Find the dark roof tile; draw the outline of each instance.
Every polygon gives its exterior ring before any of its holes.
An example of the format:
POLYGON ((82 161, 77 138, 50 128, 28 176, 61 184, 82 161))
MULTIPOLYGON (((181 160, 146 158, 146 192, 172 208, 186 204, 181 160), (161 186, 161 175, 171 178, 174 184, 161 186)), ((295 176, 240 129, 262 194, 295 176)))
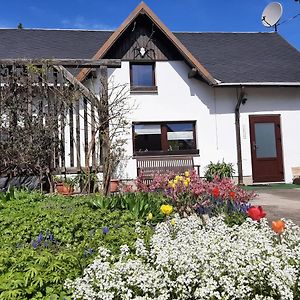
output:
POLYGON ((177 33, 175 34, 190 51, 209 71, 215 78, 224 82, 300 82, 300 53, 277 33, 177 33))
MULTIPOLYGON (((195 33, 177 32, 175 34, 186 47, 207 69, 215 78, 223 82, 229 83, 246 82, 300 82, 300 53, 283 39, 279 34, 275 33, 195 33)), ((23 29, 0 29, 0 58, 91 58, 99 49, 112 33, 112 31, 63 30, 23 29)))

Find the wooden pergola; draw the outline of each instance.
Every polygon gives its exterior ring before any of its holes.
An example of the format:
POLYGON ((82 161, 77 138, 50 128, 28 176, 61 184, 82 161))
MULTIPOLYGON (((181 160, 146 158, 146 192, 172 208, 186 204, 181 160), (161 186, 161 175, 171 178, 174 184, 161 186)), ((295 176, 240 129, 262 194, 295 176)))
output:
MULTIPOLYGON (((45 66, 48 70, 47 79, 47 84, 54 87, 59 90, 66 82, 75 87, 77 91, 79 91, 83 99, 96 109, 100 120, 108 119, 107 117, 108 111, 104 109, 99 109, 99 102, 101 102, 101 107, 106 108, 108 107, 108 68, 121 68, 121 60, 117 59, 101 59, 97 60, 93 59, 35 59, 23 58, 21 59, 0 59, 0 85, 2 86, 6 84, 6 74, 3 70, 8 70, 8 72, 16 72, 30 66, 41 67, 45 66), (74 74, 69 71, 70 68, 81 70, 87 68, 100 69, 100 80, 103 91, 100 99, 88 88, 79 81, 74 74)), ((75 107, 68 108, 72 114, 72 116, 75 108, 76 128, 73 128, 74 124, 70 121, 70 139, 73 139, 76 143, 72 143, 70 147, 77 147, 77 154, 74 158, 74 153, 70 155, 71 166, 70 168, 66 168, 64 156, 62 154, 59 165, 57 156, 53 162, 53 168, 56 173, 77 173, 81 171, 77 166, 81 166, 80 149, 79 107, 79 103, 75 103, 75 107), (73 134, 73 129, 75 129, 75 134, 73 134), (71 167, 76 163, 76 167, 71 167)), ((96 160, 95 152, 93 152, 91 157, 92 163, 92 169, 98 170, 100 165, 96 160)), ((104 158, 108 150, 105 142, 101 142, 101 154, 104 158)), ((92 120, 91 129, 93 133, 94 128, 95 116, 92 115, 91 120, 92 120)), ((104 132, 109 130, 109 124, 104 124, 104 128, 100 131, 104 132)), ((84 121, 84 130, 87 131, 88 127, 86 119, 84 121)), ((87 141, 84 141, 85 145, 85 151, 87 151, 87 141)), ((64 132, 62 132, 62 137, 60 138, 64 139, 64 132)), ((94 108, 91 112, 94 113, 94 108)))

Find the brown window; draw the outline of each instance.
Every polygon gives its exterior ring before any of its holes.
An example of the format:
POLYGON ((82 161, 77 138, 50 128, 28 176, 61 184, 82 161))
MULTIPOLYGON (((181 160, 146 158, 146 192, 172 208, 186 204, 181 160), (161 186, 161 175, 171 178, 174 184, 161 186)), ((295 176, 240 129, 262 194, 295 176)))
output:
POLYGON ((130 79, 131 89, 132 91, 137 90, 137 91, 141 90, 150 91, 155 90, 157 89, 155 85, 155 63, 130 63, 130 79))
POLYGON ((195 122, 187 121, 185 122, 172 122, 150 123, 137 123, 133 124, 133 137, 134 155, 142 155, 181 154, 198 154, 195 137, 196 136, 195 129, 195 122))

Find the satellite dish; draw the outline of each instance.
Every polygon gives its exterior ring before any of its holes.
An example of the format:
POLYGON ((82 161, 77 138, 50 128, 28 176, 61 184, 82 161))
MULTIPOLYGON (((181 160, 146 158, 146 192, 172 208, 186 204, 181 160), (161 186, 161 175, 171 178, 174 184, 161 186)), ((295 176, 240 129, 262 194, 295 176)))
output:
POLYGON ((262 16, 262 21, 263 25, 267 27, 271 27, 275 26, 275 31, 277 26, 277 25, 282 15, 283 9, 281 4, 277 2, 273 2, 269 4, 268 4, 263 11, 262 16))

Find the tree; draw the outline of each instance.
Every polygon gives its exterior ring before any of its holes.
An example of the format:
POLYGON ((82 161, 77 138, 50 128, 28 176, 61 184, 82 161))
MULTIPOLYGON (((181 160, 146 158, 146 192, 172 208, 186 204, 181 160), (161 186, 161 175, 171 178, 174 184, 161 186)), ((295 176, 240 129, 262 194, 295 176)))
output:
MULTIPOLYGON (((129 89, 127 84, 117 83, 115 82, 113 76, 109 82, 106 68, 100 68, 100 77, 99 100, 91 104, 97 113, 93 113, 90 110, 91 119, 93 122, 94 132, 89 142, 85 165, 88 166, 92 151, 94 149, 97 142, 96 136, 99 136, 99 141, 101 145, 101 161, 103 168, 103 179, 102 186, 104 194, 108 195, 110 191, 110 180, 112 176, 117 170, 122 159, 125 159, 124 154, 125 152, 124 147, 127 142, 126 137, 130 129, 130 123, 128 119, 129 115, 135 108, 135 104, 129 101, 129 89)), ((88 178, 90 174, 89 168, 86 167, 85 174, 88 178)), ((90 185, 90 181, 87 181, 86 190, 88 192, 90 185)), ((95 82, 92 82, 94 92, 96 89, 95 82)))
POLYGON ((24 29, 24 28, 22 23, 19 23, 17 27, 19 29, 24 29))

